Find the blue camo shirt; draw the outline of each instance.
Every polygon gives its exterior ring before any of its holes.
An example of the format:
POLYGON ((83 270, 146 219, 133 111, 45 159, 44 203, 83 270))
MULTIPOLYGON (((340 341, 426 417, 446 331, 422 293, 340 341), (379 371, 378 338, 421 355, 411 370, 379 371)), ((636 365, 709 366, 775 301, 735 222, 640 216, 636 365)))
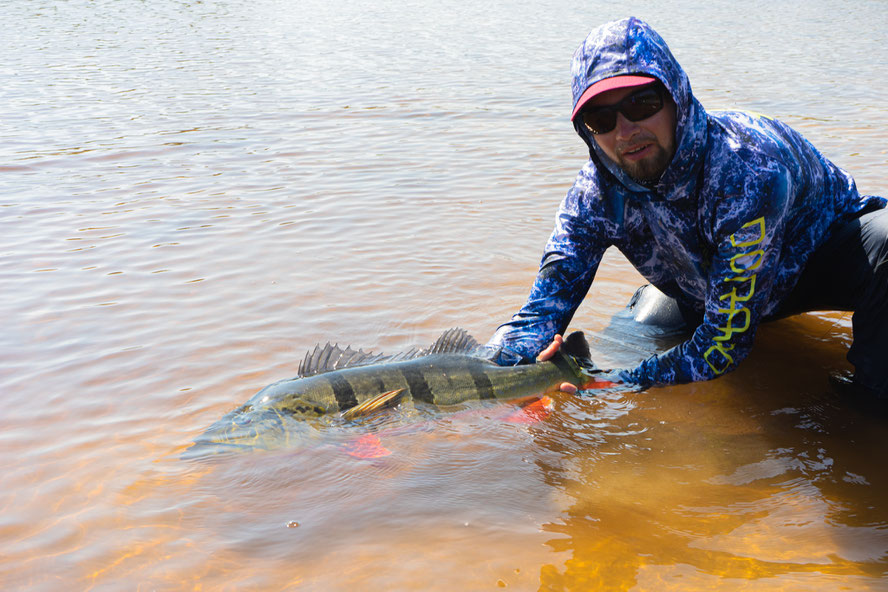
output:
POLYGON ((603 25, 589 34, 572 59, 574 105, 591 84, 616 75, 644 74, 661 80, 676 102, 676 153, 667 169, 653 188, 636 183, 599 150, 578 117, 574 127, 589 147, 590 157, 561 205, 531 293, 522 309, 498 329, 488 344, 502 365, 530 361, 559 333, 563 333, 589 289, 606 248, 615 245, 649 282, 704 318, 688 340, 631 368, 617 371, 621 380, 643 386, 709 380, 735 368, 748 354, 759 322, 775 315, 790 294, 811 253, 826 240, 833 224, 871 208, 886 206, 884 198, 859 195, 852 177, 822 156, 804 137, 776 119, 739 112, 707 112, 692 94, 690 82, 661 37, 643 21, 631 18, 603 25))

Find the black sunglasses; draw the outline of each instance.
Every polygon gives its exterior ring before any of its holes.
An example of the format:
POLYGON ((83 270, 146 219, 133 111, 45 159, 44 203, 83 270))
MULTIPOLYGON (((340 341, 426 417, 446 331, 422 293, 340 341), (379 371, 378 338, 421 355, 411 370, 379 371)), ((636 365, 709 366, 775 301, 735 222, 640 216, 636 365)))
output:
POLYGON ((637 122, 648 118, 659 112, 663 107, 665 103, 662 89, 658 83, 641 89, 628 95, 614 105, 586 107, 581 112, 582 119, 586 127, 594 134, 602 134, 610 132, 615 128, 617 113, 621 113, 628 121, 637 122))

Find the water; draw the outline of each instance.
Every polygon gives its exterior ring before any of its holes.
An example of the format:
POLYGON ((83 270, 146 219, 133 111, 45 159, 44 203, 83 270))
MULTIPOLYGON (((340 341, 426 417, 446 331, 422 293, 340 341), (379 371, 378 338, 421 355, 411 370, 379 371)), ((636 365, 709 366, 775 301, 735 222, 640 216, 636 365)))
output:
MULTIPOLYGON (((269 382, 292 375, 305 350, 328 340, 389 352, 429 343, 448 327, 461 325, 483 340, 523 302, 556 208, 585 155, 569 123, 569 59, 592 26, 633 13, 651 22, 669 42, 707 108, 744 108, 776 115, 801 130, 828 156, 853 172, 862 191, 886 195, 886 3, 878 1, 835 7, 831 3, 676 2, 660 4, 463 2, 235 2, 5 1, 0 72, 0 278, 3 288, 0 340, 0 586, 5 590, 362 589, 517 590, 882 590, 888 562, 888 482, 878 454, 888 444, 884 421, 837 403, 825 379, 829 371, 846 368, 849 315, 829 313, 797 317, 761 328, 755 351, 740 370, 715 382, 593 398, 557 397, 552 415, 531 427, 501 421, 502 410, 477 405, 425 419, 424 428, 399 433, 384 443, 393 455, 371 461, 355 459, 321 436, 315 446, 205 464, 185 463, 177 456, 200 431, 269 382)), ((592 292, 572 324, 592 335, 595 358, 603 365, 629 365, 662 343, 615 338, 605 329, 641 280, 618 254, 609 252, 592 292)))

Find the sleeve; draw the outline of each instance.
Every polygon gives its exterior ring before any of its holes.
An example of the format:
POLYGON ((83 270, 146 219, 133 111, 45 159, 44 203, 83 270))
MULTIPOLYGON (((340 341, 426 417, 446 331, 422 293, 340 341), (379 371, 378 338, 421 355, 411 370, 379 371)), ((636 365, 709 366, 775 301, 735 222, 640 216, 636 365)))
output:
POLYGON ((603 216, 590 212, 587 204, 581 176, 562 203, 556 218, 556 225, 547 243, 539 270, 529 296, 523 307, 507 322, 500 326, 485 347, 491 359, 501 365, 512 365, 534 361, 536 355, 551 342, 555 334, 564 332, 590 287, 604 252, 608 245, 603 216))
POLYGON ((618 371, 622 381, 643 386, 683 383, 713 379, 735 368, 749 354, 757 327, 769 302, 771 288, 778 269, 791 187, 790 175, 784 167, 750 177, 743 193, 735 199, 726 199, 717 206, 714 215, 714 252, 710 263, 703 321, 688 340, 663 353, 648 358, 635 368, 618 371))

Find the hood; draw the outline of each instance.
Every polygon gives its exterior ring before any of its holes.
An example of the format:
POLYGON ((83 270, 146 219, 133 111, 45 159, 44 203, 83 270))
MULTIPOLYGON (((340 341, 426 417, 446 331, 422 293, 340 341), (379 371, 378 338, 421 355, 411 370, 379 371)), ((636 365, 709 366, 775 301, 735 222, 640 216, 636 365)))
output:
MULTIPOLYGON (((676 153, 654 189, 668 199, 678 199, 690 193, 705 150, 707 118, 705 111, 693 95, 688 77, 676 60, 663 39, 646 23, 634 17, 608 23, 592 31, 574 54, 572 62, 572 91, 574 108, 586 89, 600 80, 620 75, 647 75, 659 79, 671 94, 676 105, 676 153)), ((651 188, 643 186, 633 180, 602 152, 577 116, 573 126, 589 147, 591 158, 597 167, 604 167, 627 188, 634 192, 649 192, 651 188)))

